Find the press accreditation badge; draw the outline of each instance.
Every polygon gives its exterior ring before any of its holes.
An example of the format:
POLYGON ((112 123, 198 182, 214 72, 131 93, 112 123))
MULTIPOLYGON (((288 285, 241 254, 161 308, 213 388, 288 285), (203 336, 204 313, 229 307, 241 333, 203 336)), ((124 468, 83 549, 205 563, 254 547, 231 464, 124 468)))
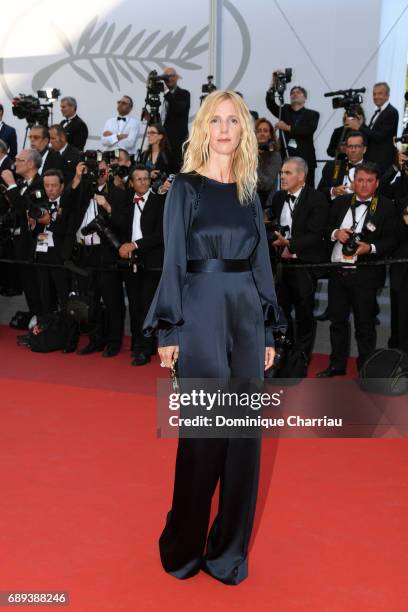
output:
POLYGON ((288 142, 288 147, 296 149, 297 148, 297 144, 295 139, 291 138, 288 142))

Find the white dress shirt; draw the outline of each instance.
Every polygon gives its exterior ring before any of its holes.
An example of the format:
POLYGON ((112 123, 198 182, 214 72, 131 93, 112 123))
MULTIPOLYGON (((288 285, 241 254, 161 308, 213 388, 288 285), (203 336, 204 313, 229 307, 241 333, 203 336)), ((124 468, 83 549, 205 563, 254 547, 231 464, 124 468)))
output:
MULTIPOLYGON (((331 238, 332 242, 337 241, 333 249, 331 259, 332 262, 354 262, 358 259, 356 256, 344 258, 342 251, 343 244, 335 239, 334 235, 337 230, 338 229, 352 228, 353 224, 353 216, 351 211, 351 207, 349 207, 340 227, 332 232, 331 238)), ((356 226, 353 232, 360 233, 363 227, 369 208, 368 206, 361 206, 356 208, 355 214, 356 226)), ((376 249, 374 244, 371 244, 371 253, 375 253, 376 249)), ((362 200, 356 199, 356 204, 362 200)), ((371 202, 372 198, 366 200, 371 202)))
POLYGON ((48 149, 47 149, 42 157, 42 162, 41 167, 38 169, 38 173, 41 177, 43 170, 43 168, 49 152, 48 149))
MULTIPOLYGON (((297 204, 300 195, 303 188, 303 186, 295 192, 292 193, 288 192, 288 196, 291 195, 295 197, 294 202, 289 204, 288 199, 284 204, 281 212, 280 219, 280 225, 285 226, 285 225, 289 226, 289 234, 285 237, 290 240, 292 228, 292 220, 294 209, 297 204)), ((292 258, 297 258, 296 254, 292 253, 286 246, 280 256, 285 259, 292 258)))
MULTIPOLYGON (((97 203, 95 199, 91 197, 89 204, 82 221, 81 225, 77 232, 76 237, 78 243, 82 243, 88 246, 95 245, 100 245, 101 241, 99 235, 95 232, 89 235, 83 236, 80 230, 89 224, 89 223, 95 219, 99 212, 99 208, 97 203)), ((104 184, 98 188, 99 194, 104 190, 104 184)))
POLYGON ((125 149, 130 155, 134 155, 136 151, 136 144, 138 136, 140 123, 136 118, 129 115, 123 117, 125 120, 118 120, 119 115, 107 120, 102 131, 102 135, 105 131, 109 131, 113 134, 110 136, 101 136, 101 143, 104 150, 112 150, 120 148, 125 149), (119 134, 128 134, 127 138, 121 140, 117 139, 119 134))
MULTIPOLYGON (((355 163, 353 167, 348 170, 348 173, 345 173, 342 184, 346 186, 346 193, 349 194, 354 192, 351 188, 351 184, 354 180, 355 173, 356 167, 357 166, 363 162, 363 157, 359 162, 355 163)), ((336 187, 332 187, 330 191, 330 195, 332 200, 338 197, 334 195, 333 191, 336 187)))
POLYGON ((134 213, 133 217, 132 234, 131 241, 135 242, 143 237, 140 225, 141 217, 141 212, 143 212, 147 200, 151 192, 150 188, 143 196, 137 196, 137 194, 134 195, 134 213), (144 200, 136 203, 135 200, 138 197, 142 197, 144 200))

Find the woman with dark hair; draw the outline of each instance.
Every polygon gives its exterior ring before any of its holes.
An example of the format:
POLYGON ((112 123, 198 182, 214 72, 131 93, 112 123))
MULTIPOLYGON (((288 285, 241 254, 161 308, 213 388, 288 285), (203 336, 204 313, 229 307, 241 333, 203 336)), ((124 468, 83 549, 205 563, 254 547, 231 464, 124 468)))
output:
POLYGON ((279 152, 279 145, 276 138, 274 128, 271 122, 265 118, 259 118, 255 124, 255 131, 258 144, 258 179, 257 190, 261 203, 263 209, 267 209, 271 204, 272 199, 277 187, 277 180, 282 163, 281 156, 279 152))
POLYGON ((162 125, 158 124, 150 124, 147 129, 148 147, 141 155, 140 163, 144 165, 149 172, 152 180, 155 180, 158 176, 160 172, 164 172, 168 175, 175 172, 174 162, 172 158, 170 147, 166 131, 162 125))

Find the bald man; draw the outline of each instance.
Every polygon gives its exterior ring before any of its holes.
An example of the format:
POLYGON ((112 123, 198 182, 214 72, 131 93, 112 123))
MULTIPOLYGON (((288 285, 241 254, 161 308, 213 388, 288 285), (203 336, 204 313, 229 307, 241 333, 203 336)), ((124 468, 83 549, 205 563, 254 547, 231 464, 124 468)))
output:
POLYGON ((164 96, 162 118, 164 119, 163 125, 166 130, 174 158, 176 167, 179 169, 182 163, 182 144, 188 139, 188 121, 190 105, 190 92, 179 87, 177 82, 180 78, 175 69, 170 67, 165 67, 164 72, 167 76, 166 84, 167 90, 164 96))

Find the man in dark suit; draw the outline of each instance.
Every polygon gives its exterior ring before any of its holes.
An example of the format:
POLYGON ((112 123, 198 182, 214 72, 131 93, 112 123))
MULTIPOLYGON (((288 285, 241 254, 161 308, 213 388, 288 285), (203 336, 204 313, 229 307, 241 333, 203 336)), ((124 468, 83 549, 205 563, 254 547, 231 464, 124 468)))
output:
MULTIPOLYGON (((55 264, 63 265, 62 247, 65 238, 70 207, 65 205, 64 196, 64 178, 61 171, 49 169, 43 175, 44 190, 48 200, 49 211, 37 220, 38 231, 36 249, 36 259, 38 263, 55 264)), ((57 306, 62 310, 66 305, 70 288, 68 271, 62 268, 48 268, 44 266, 39 266, 37 272, 41 304, 41 314, 45 315, 55 310, 57 306)))
POLYGON ((139 366, 149 363, 151 355, 156 351, 155 337, 145 338, 142 332, 143 324, 160 279, 164 253, 163 232, 163 217, 165 196, 153 193, 150 189, 150 175, 143 165, 138 165, 133 168, 130 178, 130 185, 132 189, 132 201, 129 213, 128 229, 125 243, 120 247, 119 254, 124 260, 136 256, 136 269, 132 266, 123 274, 129 302, 129 309, 132 338, 131 348, 133 357, 132 365, 139 366))
POLYGON ((63 171, 63 161, 60 154, 49 148, 50 138, 48 128, 42 125, 36 125, 31 128, 29 133, 30 147, 40 153, 42 160, 42 164, 37 173, 41 175, 49 169, 58 169, 63 171))
MULTIPOLYGON (((10 203, 13 225, 11 230, 13 245, 13 259, 18 260, 33 261, 37 230, 35 220, 27 216, 28 211, 31 207, 32 201, 30 194, 42 189, 43 185, 42 179, 38 172, 42 162, 41 156, 36 150, 23 149, 15 159, 16 173, 24 181, 17 185, 15 175, 9 170, 3 170, 1 177, 7 187, 7 197, 10 203)), ((29 310, 32 315, 38 315, 41 311, 41 305, 36 274, 30 266, 22 265, 17 267, 20 274, 22 287, 26 298, 29 310)))
POLYGON ((13 160, 17 153, 17 137, 15 128, 12 127, 4 123, 3 120, 4 108, 2 104, 0 104, 0 139, 4 141, 7 144, 8 154, 13 160))
POLYGON ((374 85, 373 90, 373 101, 377 108, 370 120, 368 125, 365 124, 362 117, 350 118, 346 119, 346 126, 361 131, 366 138, 368 145, 365 157, 367 161, 375 162, 379 167, 381 173, 385 172, 394 162, 395 154, 395 147, 393 139, 397 134, 399 115, 397 109, 389 103, 390 89, 388 84, 383 81, 374 85))
POLYGON ((60 105, 61 112, 64 118, 59 124, 66 130, 68 143, 81 151, 84 150, 88 136, 88 129, 85 123, 77 114, 77 103, 74 97, 69 96, 61 98, 60 105))
MULTIPOLYGON (((313 136, 317 128, 319 119, 319 112, 305 108, 307 96, 307 92, 303 87, 295 86, 290 90, 290 104, 284 104, 281 110, 281 115, 280 120, 275 124, 275 128, 280 130, 282 155, 285 157, 287 152, 289 157, 296 156, 303 158, 306 162, 308 167, 307 184, 314 187, 314 179, 316 164, 316 155, 313 140, 313 136)), ((272 87, 266 92, 266 105, 275 117, 279 118, 280 108, 275 100, 275 88, 277 76, 277 70, 273 74, 272 87)))
POLYGON ((174 68, 166 67, 163 73, 167 75, 166 83, 167 91, 164 96, 162 114, 163 127, 165 128, 170 145, 176 168, 179 169, 182 164, 182 146, 188 137, 188 122, 190 106, 190 92, 179 87, 177 83, 180 77, 174 68))
POLYGON ((49 128, 50 142, 52 150, 59 154, 63 161, 63 172, 65 185, 71 182, 75 175, 77 163, 79 163, 81 154, 79 150, 67 142, 67 135, 66 130, 56 123, 49 128))
MULTIPOLYGON (((66 239, 62 250, 64 259, 70 259, 74 249, 79 267, 86 268, 115 266, 118 260, 117 250, 106 237, 95 231, 84 236, 81 230, 90 224, 98 216, 117 238, 118 242, 123 242, 127 229, 129 198, 125 191, 116 187, 108 181, 108 166, 103 159, 98 165, 98 175, 95 182, 86 179, 87 169, 85 163, 79 162, 75 176, 67 192, 68 204, 71 208, 66 239)), ((90 286, 86 284, 83 290, 92 289, 95 313, 102 297, 107 313, 106 332, 102 333, 101 329, 94 328, 90 334, 90 343, 80 351, 81 356, 103 350, 103 357, 112 357, 118 354, 121 347, 123 332, 123 315, 124 307, 121 275, 115 271, 97 271, 91 272, 90 286)))
MULTIPOLYGON (((330 208, 327 236, 333 245, 331 260, 335 262, 354 263, 358 261, 374 262, 390 255, 397 244, 396 233, 396 213, 394 204, 389 200, 376 193, 379 185, 379 168, 371 162, 364 162, 357 167, 354 180, 354 194, 345 195, 334 200, 330 208), (350 237, 357 233, 355 248, 350 242, 350 237)), ((363 266, 335 267, 330 275, 328 289, 328 302, 330 325, 330 336, 332 348, 329 367, 318 374, 318 378, 345 375, 350 346, 349 337, 349 314, 353 312, 358 354, 357 363, 359 370, 367 357, 376 348, 376 331, 375 327, 376 309, 376 296, 378 289, 384 286, 385 278, 385 266, 374 266, 363 266)))
MULTIPOLYGON (((408 354, 408 263, 396 264, 390 266, 390 286, 391 308, 391 336, 388 344, 390 348, 398 348, 404 351, 408 354)), ((404 197, 396 201, 398 216, 397 226, 398 246, 393 255, 394 258, 408 258, 408 194, 404 197)))
POLYGON ((283 189, 274 195, 271 208, 271 216, 278 224, 289 228, 283 233, 276 232, 277 239, 271 244, 280 251, 280 257, 284 266, 281 280, 277 283, 277 297, 289 324, 289 335, 296 349, 304 353, 308 361, 313 346, 316 325, 313 315, 317 277, 312 270, 291 268, 292 264, 305 263, 321 263, 325 258, 324 234, 327 226, 329 206, 323 194, 306 185, 307 167, 306 163, 302 158, 292 157, 284 163, 281 170, 281 185, 283 189), (296 329, 293 330, 291 311, 295 308, 296 329))
POLYGON ((355 169, 357 165, 363 162, 363 158, 366 151, 366 143, 364 135, 360 132, 356 131, 350 131, 346 139, 345 144, 346 158, 326 162, 322 171, 322 176, 317 189, 326 195, 329 201, 333 200, 337 197, 353 192, 353 184, 355 169))

